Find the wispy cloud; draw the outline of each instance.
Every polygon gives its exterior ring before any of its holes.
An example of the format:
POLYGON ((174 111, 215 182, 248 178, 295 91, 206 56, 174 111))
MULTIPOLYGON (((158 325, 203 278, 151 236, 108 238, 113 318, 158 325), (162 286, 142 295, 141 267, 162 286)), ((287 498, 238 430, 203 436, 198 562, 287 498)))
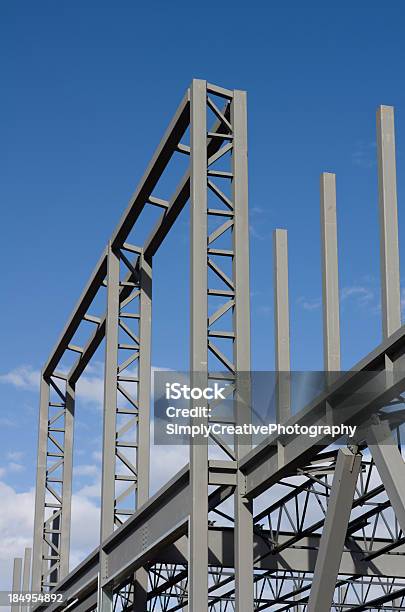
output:
POLYGON ((301 306, 304 310, 311 311, 318 310, 321 306, 322 302, 320 298, 307 299, 306 297, 302 296, 298 298, 297 303, 301 305, 301 306))
POLYGON ((376 165, 376 142, 366 142, 359 140, 356 144, 351 156, 353 165, 366 169, 370 169, 376 165))
POLYGON ((341 291, 341 300, 342 302, 350 298, 355 298, 357 302, 361 305, 365 305, 369 304, 374 301, 375 297, 375 293, 373 289, 365 285, 353 285, 344 287, 341 291))
POLYGON ((253 239, 260 240, 262 240, 261 241, 266 239, 266 236, 261 234, 261 232, 259 232, 253 224, 250 224, 249 229, 250 235, 253 239))
POLYGON ((9 459, 11 461, 19 461, 23 458, 24 454, 24 452, 22 451, 14 451, 12 452, 8 452, 7 455, 7 459, 9 459))

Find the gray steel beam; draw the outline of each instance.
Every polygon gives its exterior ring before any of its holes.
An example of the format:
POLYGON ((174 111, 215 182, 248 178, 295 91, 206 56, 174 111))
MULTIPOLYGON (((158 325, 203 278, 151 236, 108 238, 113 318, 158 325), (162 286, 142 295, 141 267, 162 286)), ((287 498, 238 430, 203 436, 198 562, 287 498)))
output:
POLYGON ((370 433, 367 439, 369 448, 379 474, 401 529, 405 534, 405 464, 401 453, 394 439, 387 423, 382 422, 377 424, 372 423, 367 427, 370 433))
MULTIPOLYGON (((114 248, 120 248, 125 241, 135 222, 141 213, 160 177, 176 149, 177 145, 187 128, 189 120, 189 95, 187 91, 154 154, 119 223, 113 234, 111 241, 114 248)), ((107 249, 102 255, 66 325, 44 368, 44 372, 47 377, 52 374, 83 317, 95 296, 105 277, 107 266, 107 249)))
MULTIPOLYGON (((394 359, 402 357, 405 349, 404 344, 405 325, 394 334, 348 372, 343 374, 326 393, 322 394, 288 422, 293 425, 303 423, 307 424, 311 414, 323 414, 326 402, 333 406, 341 424, 358 420, 366 414, 370 417, 371 411, 387 403, 398 393, 402 392, 405 385, 405 375, 400 371, 394 372, 391 380, 386 378, 385 362, 387 353, 394 359), (347 395, 347 385, 356 385, 358 380, 362 381, 362 370, 381 371, 370 384, 364 384, 364 394, 373 393, 375 398, 373 401, 363 400, 358 394, 356 404, 352 404, 347 395)), ((274 434, 253 449, 240 463, 240 467, 246 476, 246 486, 248 497, 255 497, 284 476, 288 475, 296 466, 304 464, 319 452, 322 448, 332 443, 333 439, 327 436, 310 439, 303 439, 295 434, 280 437, 274 434), (277 447, 278 439, 284 447, 284 457, 277 457, 277 447)))
POLYGON ((100 536, 102 542, 114 531, 115 474, 116 401, 117 401, 118 339, 119 296, 120 264, 119 255, 113 250, 110 242, 108 249, 107 282, 107 302, 104 385, 103 436, 102 461, 101 513, 100 536))
POLYGON ((390 106, 380 106, 377 110, 377 138, 380 228, 381 281, 382 299, 382 321, 384 338, 389 336, 401 326, 400 280, 398 238, 397 196, 396 181, 395 137, 394 118, 394 109, 390 106))
POLYGON ((189 124, 190 108, 190 100, 189 91, 187 90, 170 123, 164 135, 155 151, 147 168, 129 203, 127 208, 124 212, 118 225, 112 236, 111 241, 113 248, 121 248, 132 228, 167 165, 176 149, 189 124))
MULTIPOLYGON (((253 538, 254 564, 255 570, 270 571, 290 571, 314 574, 321 537, 316 533, 302 538, 297 545, 290 546, 277 553, 269 553, 269 541, 272 534, 267 530, 262 530, 260 534, 256 533, 253 538)), ((364 540, 360 538, 351 538, 357 546, 348 547, 343 550, 338 574, 348 576, 403 577, 402 563, 405 562, 405 549, 404 545, 396 549, 396 555, 382 553, 371 561, 365 561, 364 540)), ((234 558, 234 529, 229 527, 210 527, 209 532, 209 564, 215 567, 233 568, 235 563, 234 558)), ((188 539, 184 534, 175 543, 158 552, 154 560, 156 563, 187 564, 188 552, 188 539)), ((290 540, 293 534, 285 534, 279 536, 280 545, 290 540)), ((388 544, 391 540, 383 540, 374 542, 381 549, 388 544)))
MULTIPOLYGON (((12 587, 12 591, 18 593, 21 591, 22 573, 22 558, 14 558, 13 569, 12 587)), ((12 612, 19 612, 21 608, 20 603, 12 603, 11 608, 12 612)))
POLYGON ((273 235, 274 284, 274 312, 275 334, 275 369, 279 373, 277 389, 276 418, 278 423, 282 423, 288 420, 291 415, 290 398, 290 389, 288 377, 290 370, 290 343, 289 310, 288 269, 288 244, 287 231, 282 229, 275 229, 273 235))
POLYGON ((327 508, 327 512, 321 538, 308 605, 308 612, 323 612, 331 608, 338 574, 341 563, 345 540, 352 507, 355 489, 361 465, 361 455, 356 455, 346 448, 341 448, 338 453, 332 487, 327 508))
POLYGON ((94 298, 105 277, 107 265, 106 252, 105 248, 85 287, 80 297, 51 354, 47 362, 44 367, 44 374, 47 378, 52 375, 69 343, 71 340, 86 312, 94 298))
MULTIPOLYGON (((206 80, 193 80, 191 88, 191 119, 190 123, 191 163, 191 232, 190 236, 191 260, 191 305, 190 328, 191 353, 190 360, 190 372, 198 377, 195 382, 203 387, 207 374, 208 360, 207 309, 207 157, 206 96, 206 80)), ((208 606, 208 447, 203 440, 195 440, 190 445, 191 503, 189 533, 190 547, 189 568, 189 612, 207 612, 208 606)))
MULTIPOLYGON (((23 592, 29 592, 30 590, 31 565, 32 548, 25 548, 24 555, 23 565, 22 584, 22 588, 23 592)), ((28 611, 29 606, 21 606, 21 611, 28 611)))
MULTIPOLYGON (((233 246, 234 257, 233 264, 233 276, 235 287, 234 328, 235 337, 234 344, 234 363, 238 378, 237 382, 236 405, 238 423, 251 422, 250 357, 250 290, 249 267, 249 243, 247 137, 247 112, 246 93, 242 91, 234 91, 231 121, 233 129, 232 170, 233 175, 232 192, 234 211, 233 246)), ((253 502, 245 497, 245 479, 243 474, 237 469, 237 486, 234 497, 235 525, 235 598, 236 612, 253 612, 253 502)), ((235 448, 237 460, 242 459, 251 448, 251 439, 246 435, 246 439, 241 437, 236 440, 235 448)))
POLYGON ((38 592, 42 590, 43 555, 44 553, 43 534, 45 517, 45 493, 47 461, 48 410, 50 389, 49 388, 49 383, 44 377, 43 373, 41 373, 40 384, 39 428, 38 435, 37 458, 36 483, 34 523, 33 548, 32 579, 32 590, 38 592))
MULTIPOLYGON (((107 256, 107 300, 105 356, 103 426, 102 469, 101 500, 100 544, 113 533, 115 512, 115 474, 116 456, 115 452, 116 434, 117 375, 118 367, 118 336, 119 302, 120 258, 109 242, 107 256)), ((112 592, 110 587, 104 585, 107 577, 106 559, 101 548, 100 566, 99 607, 102 612, 108 612, 112 610, 112 592)))
POLYGON ((74 428, 75 400, 75 388, 67 380, 66 385, 65 416, 64 430, 64 451, 63 472, 62 495, 62 510, 60 522, 61 527, 60 544, 60 566, 58 580, 64 578, 69 572, 70 541, 71 523, 72 482, 73 468, 73 450, 74 428))
POLYGON ((137 462, 138 479, 137 488, 137 508, 146 502, 149 496, 150 452, 150 413, 151 391, 151 340, 152 318, 152 262, 141 255, 140 276, 140 327, 139 332, 140 344, 139 367, 139 386, 138 401, 139 405, 138 426, 138 439, 137 462))
POLYGON ((338 262, 337 228, 336 209, 336 175, 331 173, 322 173, 320 181, 321 203, 321 252, 323 296, 323 328, 324 350, 324 371, 336 372, 340 371, 340 334, 339 301, 338 262))
MULTIPOLYGON (((140 313, 139 332, 140 348, 138 373, 139 371, 138 403, 139 407, 137 433, 137 455, 136 459, 137 477, 136 508, 140 507, 149 499, 150 453, 150 414, 151 392, 151 336, 152 314, 152 261, 147 259, 142 255, 140 259, 140 290, 139 307, 140 313)), ((146 611, 147 607, 148 577, 148 570, 141 567, 135 574, 135 589, 134 593, 136 609, 140 612, 146 611)))

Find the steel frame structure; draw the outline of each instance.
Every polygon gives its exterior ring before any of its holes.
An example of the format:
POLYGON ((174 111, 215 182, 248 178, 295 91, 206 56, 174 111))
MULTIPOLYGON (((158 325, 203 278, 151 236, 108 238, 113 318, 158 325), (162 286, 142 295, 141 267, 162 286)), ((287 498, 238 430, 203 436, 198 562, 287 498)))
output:
MULTIPOLYGON (((253 449, 249 438, 238 439, 231 448, 222 440, 214 439, 224 458, 211 458, 206 444, 190 445, 190 462, 153 496, 149 497, 152 276, 153 257, 189 199, 191 211, 191 340, 190 369, 200 381, 222 379, 239 406, 249 405, 249 385, 243 398, 235 387, 236 373, 250 371, 250 319, 246 93, 193 80, 48 360, 41 374, 38 455, 32 576, 32 590, 61 590, 68 603, 35 607, 81 611, 103 610, 218 612, 276 610, 316 612, 354 610, 405 610, 405 467, 399 444, 392 443, 392 430, 377 417, 356 446, 336 449, 329 437, 297 441, 297 435, 271 436, 253 449), (73 440, 76 383, 104 339, 105 363, 100 546, 69 573, 73 440), (189 156, 189 168, 168 200, 154 195, 159 181, 176 154, 189 156), (161 217, 144 245, 132 244, 128 239, 145 206, 162 208, 161 217), (106 289, 106 313, 101 319, 90 312, 96 296, 106 289), (83 347, 74 343, 75 334, 84 321, 95 326, 83 347), (67 374, 57 369, 69 350, 78 356, 67 374)), ((383 342, 348 373, 335 377, 329 389, 296 415, 291 414, 288 378, 278 387, 277 420, 293 424, 303 422, 322 409, 346 422, 362 422, 382 406, 401 403, 405 384, 405 326, 401 328, 395 160, 394 116, 392 107, 380 107, 377 112, 381 256, 383 342), (375 371, 380 391, 372 401, 355 401, 346 391, 364 384, 361 374, 375 371)), ((340 337, 335 174, 321 175, 321 224, 325 371, 340 371, 340 337)), ((275 330, 277 370, 290 371, 287 231, 274 231, 275 330)), ((21 562, 16 559, 13 588, 21 584, 21 562)), ((29 551, 24 566, 24 585, 29 577, 29 551)), ((239 407, 233 416, 239 422, 247 417, 239 407)))

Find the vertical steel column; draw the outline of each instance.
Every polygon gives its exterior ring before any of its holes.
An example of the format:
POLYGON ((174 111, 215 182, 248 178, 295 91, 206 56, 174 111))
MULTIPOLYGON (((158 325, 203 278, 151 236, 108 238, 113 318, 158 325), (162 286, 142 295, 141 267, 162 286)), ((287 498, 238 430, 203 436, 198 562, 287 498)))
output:
MULTIPOLYGON (((23 592, 30 592, 30 585, 31 563, 31 556, 32 552, 31 548, 25 548, 24 555, 23 567, 23 571, 22 588, 23 592)), ((22 611, 29 611, 29 605, 20 607, 22 611)))
POLYGON ((288 244, 287 231, 282 229, 275 229, 273 235, 274 279, 274 306, 275 328, 275 360, 276 370, 279 374, 278 381, 278 388, 276 409, 277 411, 277 423, 283 423, 291 416, 290 397, 290 389, 288 377, 290 370, 290 344, 289 311, 288 270, 288 244))
MULTIPOLYGON (((190 190, 191 210, 191 233, 190 237, 191 247, 191 300, 190 335, 191 347, 190 368, 191 374, 199 373, 206 378, 208 356, 207 309, 207 148, 206 103, 207 91, 206 80, 193 80, 191 88, 191 115, 190 128, 191 162, 190 190)), ((190 445, 191 510, 189 528, 189 589, 188 598, 189 612, 207 612, 208 608, 208 445, 198 440, 190 445)))
POLYGON ((341 448, 338 453, 333 481, 324 525, 320 542, 308 604, 308 612, 324 612, 331 609, 335 587, 341 561, 353 500, 356 484, 361 465, 361 455, 354 455, 348 448, 341 448))
POLYGON ((321 201, 321 251, 323 298, 323 329, 324 351, 324 371, 329 372, 338 372, 340 368, 340 335, 339 302, 338 261, 336 205, 336 175, 331 173, 322 173, 320 181, 321 201))
MULTIPOLYGON (((107 299, 105 343, 104 399, 103 422, 102 475, 101 498, 100 544, 113 533, 114 527, 115 493, 115 466, 116 460, 115 453, 117 382, 118 360, 118 333, 120 262, 119 257, 114 251, 109 242, 107 260, 107 299)), ((100 568, 99 611, 107 612, 112 610, 112 588, 103 586, 108 576, 108 569, 106 565, 106 559, 101 545, 100 554, 100 568)))
MULTIPOLYGON (((13 568, 12 591, 18 594, 21 590, 22 570, 22 558, 14 558, 13 568)), ((12 612, 19 612, 21 608, 20 603, 12 603, 11 608, 12 612)))
POLYGON ((54 372, 48 381, 41 373, 40 394, 40 408, 35 509, 32 583, 33 590, 41 591, 52 587, 69 572, 70 525, 72 485, 72 470, 74 411, 74 387, 69 384, 64 375, 54 372), (58 401, 51 399, 50 392, 51 386, 58 401), (59 386, 62 379, 62 388, 59 386))
POLYGON ((50 395, 49 383, 41 372, 40 387, 39 430, 38 437, 37 460, 36 483, 34 525, 33 548, 32 589, 38 592, 42 590, 43 557, 44 549, 43 535, 45 515, 45 494, 47 454, 48 416, 49 395, 50 395))
MULTIPOLYGON (((108 248, 107 277, 107 300, 104 395, 102 491, 100 544, 113 532, 115 525, 119 525, 149 498, 150 417, 151 345, 152 266, 150 260, 145 260, 141 249, 127 244, 117 253, 110 243, 108 248), (130 269, 132 280, 122 282, 131 288, 131 293, 124 299, 120 298, 120 260, 130 269), (137 254, 136 263, 130 263, 123 250, 128 250, 137 254), (121 504, 129 499, 131 494, 135 494, 134 501, 123 508, 121 504), (140 326, 134 332, 129 325, 130 320, 140 326), (127 369, 134 365, 138 368, 135 376, 127 369), (121 341, 119 329, 131 343, 121 341), (135 452, 135 459, 125 454, 127 450, 135 452), (117 489, 117 484, 124 486, 121 491, 117 489), (133 313, 133 304, 139 305, 133 313), (131 312, 126 311, 131 304, 131 312)), ((99 596, 101 609, 110 611, 113 599, 112 589, 108 582, 108 570, 104 553, 101 547, 100 562, 100 581, 99 596)), ((141 567, 134 576, 134 595, 137 611, 146 610, 148 579, 147 571, 141 567)))
POLYGON ((138 477, 137 488, 137 504, 138 508, 146 502, 149 497, 150 457, 150 413, 151 391, 151 342, 152 320, 152 261, 144 258, 142 254, 140 261, 140 328, 139 332, 140 342, 139 369, 139 389, 138 400, 140 409, 138 415, 138 441, 137 464, 138 477))
MULTIPOLYGON (((243 422, 251 421, 250 380, 250 293, 249 270, 249 228, 248 205, 247 118, 246 92, 235 90, 231 108, 231 119, 233 130, 232 169, 233 177, 232 189, 233 193, 234 215, 233 244, 233 277, 235 285, 234 328, 235 337, 234 344, 234 362, 237 375, 237 386, 242 385, 241 393, 237 395, 237 408, 243 411, 242 418, 243 422)), ((235 537, 234 541, 235 551, 235 596, 236 612, 253 612, 253 503, 244 496, 244 475, 238 470, 237 476, 238 484, 235 493, 235 537)), ((235 449, 238 462, 251 449, 251 443, 250 439, 237 440, 235 449)))
POLYGON ((394 109, 390 106, 380 106, 377 110, 377 138, 380 228, 381 285, 382 289, 382 314, 383 336, 388 337, 401 326, 400 283, 398 240, 398 228, 397 203, 395 144, 394 109))
POLYGON ((63 469, 62 500, 62 511, 60 521, 61 530, 60 539, 60 568, 58 578, 58 582, 69 573, 70 540, 71 522, 72 484, 73 472, 73 448, 74 426, 75 396, 75 387, 68 379, 66 383, 65 410, 64 456, 63 469))
MULTIPOLYGON (((149 497, 150 455, 150 418, 151 386, 151 336, 152 314, 152 261, 145 259, 142 254, 140 258, 140 290, 139 307, 140 311, 139 334, 140 349, 138 374, 139 378, 138 405, 139 403, 138 420, 137 475, 137 507, 142 506, 149 497)), ((135 575, 135 584, 134 593, 135 609, 140 612, 147 612, 148 572, 146 568, 140 568, 135 575)))

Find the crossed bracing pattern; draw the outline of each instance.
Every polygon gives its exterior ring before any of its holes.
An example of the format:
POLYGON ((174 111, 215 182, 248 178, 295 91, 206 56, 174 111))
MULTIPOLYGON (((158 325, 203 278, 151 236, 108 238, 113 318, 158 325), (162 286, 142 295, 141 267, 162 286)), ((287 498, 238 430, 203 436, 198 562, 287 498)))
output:
POLYGON ((47 412, 47 434, 44 507, 45 511, 43 530, 43 546, 42 551, 44 563, 43 576, 43 587, 50 588, 57 584, 60 567, 60 557, 63 511, 64 481, 63 476, 66 462, 72 461, 65 453, 70 453, 65 444, 66 428, 67 421, 72 418, 74 390, 68 383, 64 374, 56 372, 53 376, 49 378, 48 384, 42 382, 42 401, 47 412))
MULTIPOLYGON (((321 453, 311 464, 299 469, 297 475, 284 478, 266 497, 279 499, 257 514, 255 518, 255 533, 266 544, 268 551, 255 558, 255 566, 259 567, 266 557, 274 557, 287 549, 317 546, 317 537, 311 543, 311 536, 321 533, 326 515, 336 460, 337 449, 321 453)), ((358 479, 352 509, 352 517, 348 526, 345 549, 348 554, 354 553, 360 561, 372 564, 380 555, 393 554, 403 544, 405 540, 372 460, 363 448, 364 457, 358 479)), ((313 572, 286 569, 255 570, 255 610, 306 610, 313 572)), ((393 609, 402 609, 405 605, 404 582, 397 578, 383 577, 376 565, 375 576, 339 575, 332 610, 367 609, 373 600, 380 606, 393 600, 393 609)), ((149 568, 150 584, 150 610, 174 611, 183 609, 187 602, 187 572, 185 566, 161 564, 149 568)), ((209 609, 213 612, 227 612, 235 609, 233 568, 210 566, 209 609)), ((217 515, 232 521, 232 517, 217 508, 217 515)), ((397 557, 405 562, 405 553, 401 550, 397 557)))

